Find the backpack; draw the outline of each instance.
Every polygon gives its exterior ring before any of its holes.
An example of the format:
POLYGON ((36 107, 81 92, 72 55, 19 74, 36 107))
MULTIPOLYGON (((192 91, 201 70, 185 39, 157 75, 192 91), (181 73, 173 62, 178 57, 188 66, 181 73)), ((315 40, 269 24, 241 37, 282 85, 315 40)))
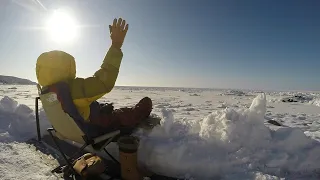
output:
POLYGON ((85 178, 93 176, 97 176, 101 174, 105 171, 105 164, 102 159, 98 156, 94 154, 90 153, 87 153, 75 160, 73 164, 73 168, 81 177, 85 178))

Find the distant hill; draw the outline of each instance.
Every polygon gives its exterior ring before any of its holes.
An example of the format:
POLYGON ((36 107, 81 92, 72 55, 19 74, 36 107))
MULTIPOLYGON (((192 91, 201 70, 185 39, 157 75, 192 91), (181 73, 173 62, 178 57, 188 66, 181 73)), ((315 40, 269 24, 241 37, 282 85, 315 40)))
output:
POLYGON ((0 75, 0 84, 16 85, 36 85, 36 83, 31 81, 27 79, 24 79, 12 76, 8 76, 0 75))

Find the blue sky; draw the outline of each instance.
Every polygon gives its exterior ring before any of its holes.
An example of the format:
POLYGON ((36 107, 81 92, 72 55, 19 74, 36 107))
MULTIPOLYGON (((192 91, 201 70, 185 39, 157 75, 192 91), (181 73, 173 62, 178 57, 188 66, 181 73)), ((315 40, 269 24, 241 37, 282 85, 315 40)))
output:
POLYGON ((35 71, 36 58, 44 51, 55 49, 63 50, 71 54, 76 58, 77 66, 77 76, 82 77, 92 76, 99 67, 106 52, 110 45, 108 26, 115 17, 123 17, 129 24, 129 30, 123 48, 124 57, 116 85, 149 86, 167 86, 258 89, 291 90, 320 90, 320 14, 320 1, 316 0, 302 1, 257 1, 219 0, 215 1, 175 0, 159 0, 155 1, 139 0, 88 0, 58 0, 54 1, 42 0, 38 2, 33 0, 1 0, 0 8, 0 74, 11 75, 36 80, 35 71), (79 35, 74 41, 64 44, 53 42, 48 36, 48 32, 38 27, 43 27, 54 9, 63 8, 72 15, 83 28, 79 29, 79 35))

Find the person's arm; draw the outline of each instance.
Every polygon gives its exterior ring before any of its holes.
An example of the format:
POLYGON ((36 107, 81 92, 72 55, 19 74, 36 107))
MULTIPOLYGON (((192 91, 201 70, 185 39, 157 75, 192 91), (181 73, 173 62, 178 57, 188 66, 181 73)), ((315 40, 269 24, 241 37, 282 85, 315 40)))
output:
POLYGON ((84 104, 84 106, 100 98, 107 93, 109 93, 113 88, 117 79, 121 62, 122 60, 123 54, 121 50, 111 46, 105 57, 100 69, 94 73, 94 76, 86 78, 77 78, 71 81, 70 84, 71 93, 73 100, 85 100, 87 103, 84 104))
POLYGON ((126 33, 128 29, 128 25, 125 26, 125 21, 120 18, 118 22, 116 18, 110 28, 112 42, 112 45, 106 55, 100 69, 96 71, 93 77, 85 78, 76 78, 70 82, 70 88, 72 97, 76 106, 79 107, 86 107, 90 105, 94 101, 100 98, 111 91, 113 88, 117 79, 123 55, 121 49, 126 33))

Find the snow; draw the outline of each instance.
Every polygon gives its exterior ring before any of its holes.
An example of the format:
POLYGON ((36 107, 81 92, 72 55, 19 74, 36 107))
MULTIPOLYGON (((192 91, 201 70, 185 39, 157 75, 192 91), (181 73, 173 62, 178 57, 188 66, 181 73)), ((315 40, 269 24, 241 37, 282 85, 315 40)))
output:
POLYGON ((220 176, 223 174, 237 174, 242 175, 250 172, 254 173, 259 170, 281 176, 287 173, 298 173, 302 172, 311 174, 320 168, 320 164, 315 160, 320 158, 320 144, 308 137, 299 128, 284 128, 274 131, 264 125, 264 115, 266 111, 266 96, 260 93, 253 101, 250 108, 237 110, 231 109, 220 110, 212 113, 202 120, 188 124, 188 120, 180 122, 174 120, 173 114, 169 111, 163 111, 163 117, 162 126, 157 127, 149 134, 141 137, 140 156, 142 163, 156 172, 170 176, 182 177, 186 174, 192 174, 192 176, 201 179, 220 176))
MULTIPOLYGON (((114 102, 115 107, 132 106, 141 98, 146 95, 152 98, 154 103, 154 113, 162 117, 161 125, 156 127, 150 132, 139 131, 136 135, 141 138, 139 150, 139 162, 151 170, 160 174, 188 179, 254 179, 259 180, 287 179, 317 179, 315 175, 320 169, 320 143, 320 121, 319 92, 299 92, 314 98, 308 102, 288 103, 280 102, 283 97, 294 96, 297 92, 267 92, 263 93, 254 91, 224 90, 176 88, 156 88, 118 87, 100 100, 107 102, 114 102), (267 120, 274 120, 281 123, 285 127, 279 127, 266 123, 267 120)), ((50 173, 56 162, 52 157, 41 153, 24 141, 36 136, 34 109, 34 99, 37 95, 36 86, 17 86, 0 85, 0 179, 49 179, 58 179, 50 173)), ((40 115, 42 129, 50 126, 41 110, 40 115)))
MULTIPOLYGON (((10 141, 25 141, 35 136, 36 134, 36 120, 35 115, 33 110, 27 106, 23 104, 18 104, 18 102, 12 99, 5 95, 0 101, 0 138, 1 142, 10 141)), ((41 121, 40 125, 41 129, 45 129, 50 126, 50 125, 46 118, 44 111, 41 110, 39 114, 41 121)))
POLYGON ((20 143, 16 142, 6 143, 0 142, 0 180, 19 180, 23 179, 34 180, 44 179, 49 180, 57 180, 57 177, 51 173, 52 167, 57 165, 57 162, 54 161, 51 156, 44 155, 38 151, 36 151, 34 147, 25 143, 20 143), (50 162, 47 164, 43 162, 50 162))
POLYGON ((320 106, 320 98, 316 98, 311 101, 310 102, 311 105, 320 106))
MULTIPOLYGON (((24 104, 20 104, 16 101, 8 96, 4 96, 0 101, 0 179, 7 180, 13 180, 28 179, 33 180, 40 179, 57 180, 57 177, 51 173, 52 167, 57 166, 58 162, 51 157, 36 150, 35 147, 24 142, 25 141, 36 136, 36 132, 35 115, 33 109, 24 104)), ((41 121, 40 123, 42 130, 50 126, 42 110, 40 114, 41 121)), ((18 88, 8 88, 15 91, 18 88)))

